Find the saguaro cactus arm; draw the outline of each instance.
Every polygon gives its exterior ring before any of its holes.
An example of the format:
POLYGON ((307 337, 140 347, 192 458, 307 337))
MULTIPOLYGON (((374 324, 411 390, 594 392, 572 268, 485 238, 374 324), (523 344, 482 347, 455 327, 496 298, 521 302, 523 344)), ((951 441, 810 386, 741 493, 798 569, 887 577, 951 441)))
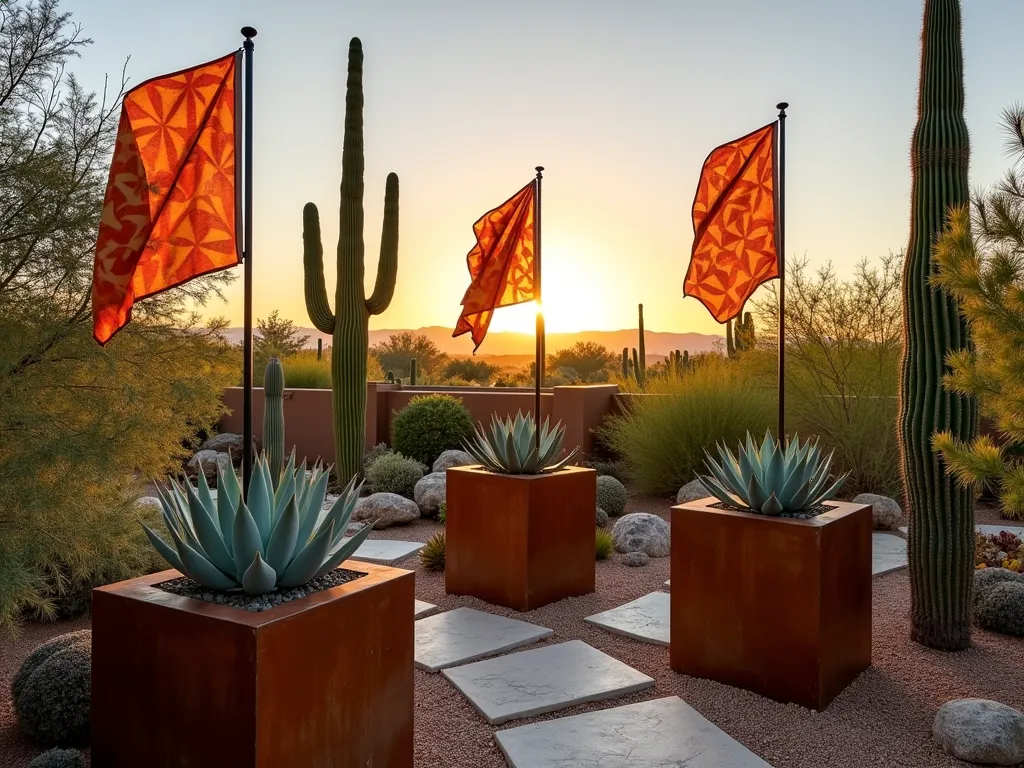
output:
POLYGON ((399 220, 399 179, 395 173, 389 173, 386 183, 380 255, 373 293, 366 302, 367 311, 372 315, 381 314, 387 309, 393 297, 396 283, 398 264, 399 220))
POLYGON ((308 314, 315 327, 323 333, 334 333, 335 318, 331 310, 327 294, 323 266, 323 251, 318 210, 315 204, 310 202, 305 205, 303 211, 303 240, 304 286, 305 300, 308 314))

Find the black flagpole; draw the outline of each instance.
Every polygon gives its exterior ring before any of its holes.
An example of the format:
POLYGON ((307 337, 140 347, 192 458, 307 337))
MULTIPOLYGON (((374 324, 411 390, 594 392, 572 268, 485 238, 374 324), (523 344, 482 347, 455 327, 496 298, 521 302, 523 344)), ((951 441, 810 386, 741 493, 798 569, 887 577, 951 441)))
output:
POLYGON ((779 274, 778 371, 778 439, 781 445, 785 445, 785 239, 785 134, 786 110, 790 105, 786 102, 781 102, 776 105, 779 111, 778 178, 778 217, 777 242, 779 274))
POLYGON ((252 420, 253 368, 252 317, 252 249, 253 245, 252 230, 253 189, 252 180, 253 158, 253 59, 254 45, 252 39, 257 33, 257 29, 247 26, 240 30, 245 39, 243 46, 245 58, 244 146, 244 315, 243 350, 243 410, 244 414, 243 437, 243 457, 242 461, 244 497, 247 499, 253 465, 253 425, 252 420))
POLYGON ((535 397, 535 421, 537 450, 539 455, 540 449, 541 421, 541 389, 544 371, 544 343, 545 331, 542 305, 541 278, 541 186, 543 167, 537 165, 535 183, 534 274, 534 293, 537 304, 536 323, 535 397))

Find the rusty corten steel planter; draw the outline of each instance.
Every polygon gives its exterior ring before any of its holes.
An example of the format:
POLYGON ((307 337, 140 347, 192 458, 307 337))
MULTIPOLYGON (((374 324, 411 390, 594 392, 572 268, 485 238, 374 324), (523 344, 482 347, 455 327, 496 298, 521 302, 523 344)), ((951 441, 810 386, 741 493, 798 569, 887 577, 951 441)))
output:
POLYGON ((470 595, 490 603, 525 612, 567 598, 595 592, 596 471, 573 466, 553 473, 540 475, 501 475, 474 466, 447 469, 446 494, 446 546, 445 585, 447 594, 470 595))
POLYGON ((228 768, 279 768, 286 766, 413 768, 413 626, 414 572, 348 560, 342 566, 368 575, 258 613, 175 595, 151 586, 181 576, 173 569, 93 590, 91 760, 95 768, 167 768, 185 766, 228 768))
POLYGON ((743 688, 784 703, 794 703, 820 711, 871 663, 872 595, 871 591, 872 507, 835 501, 826 503, 837 508, 805 521, 710 508, 718 500, 710 498, 671 508, 670 664, 674 671, 743 688))

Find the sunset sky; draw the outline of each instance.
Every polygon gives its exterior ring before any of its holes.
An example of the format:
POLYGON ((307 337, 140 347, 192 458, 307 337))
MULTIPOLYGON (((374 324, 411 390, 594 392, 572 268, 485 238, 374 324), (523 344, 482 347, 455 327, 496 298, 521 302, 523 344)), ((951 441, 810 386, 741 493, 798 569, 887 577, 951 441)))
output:
MULTIPOLYGON (((550 331, 635 328, 637 302, 643 302, 648 330, 722 332, 702 306, 681 294, 692 238, 690 208, 701 163, 712 148, 774 120, 778 100, 790 101, 787 152, 787 255, 806 255, 814 265, 831 260, 845 276, 857 261, 903 249, 909 231, 909 140, 915 118, 921 12, 919 0, 773 0, 635 0, 520 0, 514 3, 453 0, 175 0, 66 0, 62 5, 96 42, 72 68, 88 88, 102 89, 104 72, 116 79, 127 55, 130 84, 211 59, 240 46, 239 27, 255 25, 255 315, 261 317, 276 309, 300 325, 310 325, 303 302, 301 212, 305 201, 316 202, 321 212, 329 290, 332 300, 347 46, 352 35, 362 38, 365 54, 366 207, 367 285, 372 286, 379 242, 385 175, 394 170, 402 180, 398 286, 389 311, 371 319, 371 328, 454 327, 468 279, 465 262, 476 218, 530 181, 535 165, 545 165, 543 224, 545 310, 550 331)), ((1018 52, 1024 5, 1016 0, 972 0, 963 4, 968 121, 972 140, 972 185, 990 184, 1007 168, 998 116, 1003 108, 1024 98, 1024 65, 1018 52)), ((520 309, 498 311, 491 329, 530 331, 533 320, 520 309)), ((230 288, 229 300, 206 311, 242 324, 241 279, 230 288)))

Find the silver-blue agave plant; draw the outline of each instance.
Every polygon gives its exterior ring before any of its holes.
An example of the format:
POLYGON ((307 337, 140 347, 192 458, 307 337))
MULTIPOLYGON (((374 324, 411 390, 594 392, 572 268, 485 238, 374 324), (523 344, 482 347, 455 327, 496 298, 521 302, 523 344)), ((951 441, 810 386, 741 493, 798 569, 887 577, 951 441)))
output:
POLYGON ((748 433, 745 444, 739 446, 737 459, 725 445, 717 445, 721 462, 715 460, 706 450, 706 465, 712 476, 697 476, 710 493, 724 503, 767 515, 801 512, 817 505, 834 495, 848 477, 846 473, 829 485, 829 471, 832 460, 832 453, 823 459, 816 441, 808 440, 802 444, 796 435, 784 449, 779 442, 773 439, 769 430, 759 448, 748 433))
POLYGON ((324 509, 329 472, 318 463, 308 474, 305 462, 296 469, 294 452, 275 491, 266 454, 259 457, 255 463, 247 498, 243 502, 240 485, 233 469, 219 470, 216 500, 213 496, 202 471, 195 487, 186 477, 184 485, 173 480, 170 492, 158 488, 165 523, 175 546, 170 546, 143 522, 147 536, 160 555, 173 567, 208 589, 244 592, 256 595, 302 585, 338 567, 364 541, 373 526, 365 526, 349 539, 344 536, 360 494, 354 478, 326 513, 324 509))
POLYGON ((522 474, 531 475, 553 472, 567 465, 579 451, 578 446, 562 459, 558 458, 562 451, 565 431, 564 426, 557 422, 553 429, 549 429, 547 418, 541 425, 539 451, 535 420, 519 411, 515 418, 501 419, 493 415, 489 433, 479 423, 473 441, 464 441, 464 448, 476 461, 490 471, 503 474, 522 474))

